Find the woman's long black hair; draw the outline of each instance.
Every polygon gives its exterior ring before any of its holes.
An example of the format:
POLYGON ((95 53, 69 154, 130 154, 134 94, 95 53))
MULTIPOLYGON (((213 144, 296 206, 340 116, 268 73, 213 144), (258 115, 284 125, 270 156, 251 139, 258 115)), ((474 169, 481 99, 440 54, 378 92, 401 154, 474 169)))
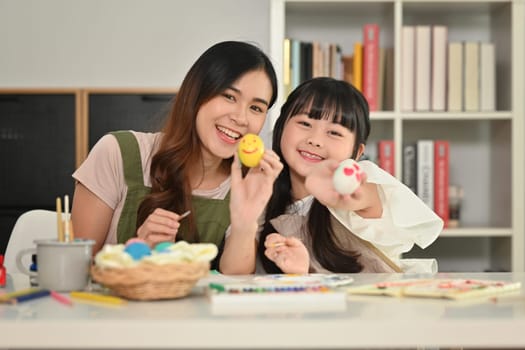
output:
MULTIPOLYGON (((152 185, 151 194, 147 195, 139 206, 136 226, 139 227, 156 208, 162 208, 180 213, 193 209, 189 170, 193 164, 202 162, 202 145, 196 130, 196 117, 201 106, 224 91, 246 73, 259 70, 265 72, 272 86, 272 94, 269 104, 270 108, 277 98, 277 77, 269 57, 258 47, 251 43, 236 41, 225 41, 216 44, 205 51, 194 63, 185 77, 175 99, 174 104, 163 129, 163 138, 158 150, 152 158, 150 174, 152 185)), ((197 230, 196 219, 191 215, 185 220, 189 226, 188 235, 183 238, 190 242, 199 242, 200 238, 197 230)), ((230 164, 233 157, 223 161, 230 164)))
MULTIPOLYGON (((258 254, 267 273, 278 273, 282 271, 264 255, 265 248, 264 243, 266 236, 275 231, 269 220, 284 214, 287 207, 293 203, 289 166, 283 156, 281 148, 281 138, 285 124, 292 118, 299 114, 306 114, 310 118, 318 120, 322 119, 329 120, 344 126, 355 134, 355 143, 351 158, 356 158, 360 144, 366 144, 370 131, 369 106, 364 96, 353 86, 347 82, 330 78, 323 77, 309 80, 298 86, 289 96, 282 108, 273 130, 273 149, 279 156, 285 166, 275 182, 272 196, 268 204, 265 216, 265 223, 259 239, 258 254)), ((359 255, 354 252, 346 250, 340 247, 334 235, 329 210, 318 201, 314 199, 308 215, 307 227, 308 235, 315 257, 323 267, 330 271, 337 272, 359 272, 362 268, 357 259, 359 255)))

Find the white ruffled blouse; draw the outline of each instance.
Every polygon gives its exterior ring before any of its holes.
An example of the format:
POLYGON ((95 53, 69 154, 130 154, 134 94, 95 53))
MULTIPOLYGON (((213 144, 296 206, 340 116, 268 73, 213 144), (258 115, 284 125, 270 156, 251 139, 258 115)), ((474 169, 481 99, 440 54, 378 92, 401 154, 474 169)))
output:
MULTIPOLYGON (((371 243, 401 268, 406 273, 437 273, 437 263, 435 259, 399 259, 400 255, 411 250, 415 244, 422 248, 426 248, 436 239, 443 228, 443 221, 405 185, 370 161, 359 161, 360 166, 367 174, 367 181, 378 185, 379 194, 383 207, 382 217, 373 219, 361 217, 352 211, 332 208, 328 208, 332 215, 344 226, 358 237, 371 243)), ((313 200, 313 196, 309 196, 290 205, 284 215, 272 220, 272 223, 279 233, 288 236, 293 235, 303 239, 301 232, 305 224, 298 224, 297 215, 303 218, 302 223, 306 222, 307 216, 313 200)), ((313 265, 319 265, 312 255, 313 265)))

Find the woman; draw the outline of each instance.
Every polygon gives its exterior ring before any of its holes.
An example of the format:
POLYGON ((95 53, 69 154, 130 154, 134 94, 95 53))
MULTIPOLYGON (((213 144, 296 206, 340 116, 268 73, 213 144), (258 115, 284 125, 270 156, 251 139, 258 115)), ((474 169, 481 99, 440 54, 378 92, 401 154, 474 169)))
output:
POLYGON ((104 244, 122 243, 134 236, 144 239, 152 248, 159 242, 181 240, 192 242, 211 242, 220 246, 218 258, 211 266, 225 273, 252 273, 255 268, 255 238, 257 222, 271 194, 273 183, 283 166, 272 150, 266 151, 258 166, 250 169, 244 176, 235 154, 238 140, 247 133, 259 133, 263 126, 269 108, 274 104, 277 94, 277 79, 271 62, 259 48, 244 42, 226 41, 212 46, 197 59, 184 79, 162 132, 156 133, 122 132, 104 136, 92 149, 87 159, 72 176, 77 180, 72 209, 72 219, 76 237, 95 239, 94 253, 98 252, 104 244), (180 216, 188 210, 190 214, 186 219, 180 216))

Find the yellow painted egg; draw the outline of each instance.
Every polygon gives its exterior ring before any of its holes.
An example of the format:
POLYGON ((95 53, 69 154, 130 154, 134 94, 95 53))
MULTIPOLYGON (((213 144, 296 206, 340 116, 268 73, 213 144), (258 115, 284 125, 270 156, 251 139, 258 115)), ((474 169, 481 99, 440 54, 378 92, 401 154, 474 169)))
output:
POLYGON ((240 139, 238 146, 238 154, 241 161, 245 166, 250 167, 254 167, 258 165, 263 155, 264 151, 264 144, 262 140, 258 135, 252 134, 246 134, 240 139))

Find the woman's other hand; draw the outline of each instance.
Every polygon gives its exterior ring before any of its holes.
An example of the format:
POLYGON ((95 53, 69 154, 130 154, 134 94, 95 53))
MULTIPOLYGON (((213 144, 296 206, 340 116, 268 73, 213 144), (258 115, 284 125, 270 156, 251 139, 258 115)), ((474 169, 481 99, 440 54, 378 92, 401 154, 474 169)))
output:
POLYGON ((161 208, 157 208, 151 213, 137 231, 137 236, 142 239, 151 247, 152 247, 161 242, 174 242, 180 225, 180 220, 186 216, 184 215, 175 213, 161 208))

